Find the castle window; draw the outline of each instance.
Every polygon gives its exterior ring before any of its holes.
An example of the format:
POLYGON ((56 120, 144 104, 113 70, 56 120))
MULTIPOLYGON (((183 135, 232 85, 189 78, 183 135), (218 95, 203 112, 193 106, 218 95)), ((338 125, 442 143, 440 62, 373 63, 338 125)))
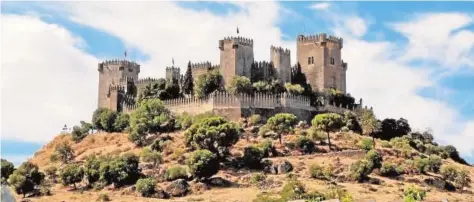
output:
POLYGON ((121 65, 119 68, 120 71, 123 71, 124 69, 123 65, 122 67, 121 65))
POLYGON ((133 72, 133 68, 129 67, 128 70, 129 72, 133 72))
POLYGON ((330 59, 330 64, 334 65, 335 64, 335 60, 332 56, 330 59))
POLYGON ((314 57, 310 56, 312 57, 308 57, 308 64, 314 64, 314 57))

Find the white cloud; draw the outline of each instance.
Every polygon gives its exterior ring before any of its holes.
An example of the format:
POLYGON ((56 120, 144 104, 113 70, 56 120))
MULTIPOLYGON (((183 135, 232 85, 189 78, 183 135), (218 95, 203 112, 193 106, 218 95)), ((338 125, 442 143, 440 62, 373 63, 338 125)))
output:
POLYGON ((474 67, 474 55, 472 51, 474 50, 474 31, 463 28, 474 23, 474 16, 462 13, 430 13, 416 16, 414 20, 408 22, 396 23, 392 25, 394 29, 402 34, 408 39, 409 43, 405 50, 406 54, 402 57, 406 61, 417 59, 427 60, 437 62, 447 68, 455 68, 464 65, 474 67))
POLYGON ((328 10, 328 9, 330 6, 330 4, 326 2, 322 3, 316 3, 311 5, 310 8, 317 10, 328 10))
MULTIPOLYGON (((432 67, 423 67, 410 65, 411 57, 408 61, 405 55, 400 56, 400 52, 410 48, 411 44, 407 47, 388 41, 369 42, 359 38, 358 34, 350 31, 347 27, 336 26, 336 31, 344 38, 343 59, 349 63, 348 76, 348 91, 357 96, 363 97, 366 105, 373 106, 375 111, 379 118, 406 118, 414 130, 432 129, 437 140, 445 144, 454 144, 464 156, 473 156, 474 147, 466 142, 474 142, 472 122, 460 121, 462 115, 447 103, 419 95, 419 90, 428 87, 438 89, 442 88, 433 78, 439 77, 439 71, 432 67)), ((445 46, 438 46, 430 40, 437 40, 433 38, 429 40, 417 41, 417 47, 431 46, 430 52, 440 54, 445 46)), ((435 28, 431 28, 430 32, 446 33, 449 27, 439 26, 435 28)), ((457 55, 460 60, 469 59, 464 55, 457 55)), ((438 61, 445 63, 447 58, 441 57, 438 61)), ((409 31, 413 35, 421 35, 415 31, 409 31)), ((428 19, 432 16, 424 16, 428 19)), ((467 32, 465 29, 459 32, 467 32)), ((464 49, 461 45, 458 49, 464 49)), ((410 21, 403 24, 410 24, 410 21)), ((433 55, 433 57, 441 55, 433 55)))
POLYGON ((91 112, 96 108, 97 85, 96 72, 97 60, 92 56, 86 54, 77 47, 84 45, 83 41, 59 25, 45 23, 35 16, 3 15, 1 25, 2 31, 1 43, 2 55, 1 66, 2 116, 1 131, 2 139, 17 139, 25 141, 46 142, 59 133, 63 124, 78 124, 79 120, 90 120, 91 112))
POLYGON ((353 35, 357 37, 362 37, 367 31, 367 26, 366 21, 361 18, 357 16, 355 16, 350 18, 349 18, 344 22, 345 26, 352 34, 353 35))
POLYGON ((228 36, 236 36, 236 27, 239 26, 240 36, 254 39, 254 51, 256 60, 269 60, 270 52, 270 45, 283 46, 294 50, 294 43, 281 41, 282 34, 277 25, 279 18, 279 6, 277 2, 254 3, 238 3, 239 11, 230 13, 217 15, 206 10, 197 11, 180 7, 175 2, 149 2, 145 4, 138 4, 131 2, 113 2, 101 3, 85 2, 83 3, 72 3, 62 4, 63 8, 67 9, 69 16, 76 22, 102 30, 121 39, 125 43, 135 47, 145 53, 150 55, 150 60, 143 63, 141 76, 164 76, 165 67, 171 65, 171 58, 174 57, 177 65, 184 68, 189 60, 196 62, 208 60, 215 64, 219 64, 219 57, 218 40, 228 36))

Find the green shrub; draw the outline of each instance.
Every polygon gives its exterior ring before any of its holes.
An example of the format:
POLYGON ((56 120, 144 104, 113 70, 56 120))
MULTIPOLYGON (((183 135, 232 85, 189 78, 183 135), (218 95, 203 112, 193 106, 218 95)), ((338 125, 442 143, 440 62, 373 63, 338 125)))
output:
POLYGON ((87 181, 89 186, 90 186, 94 183, 100 179, 100 171, 99 173, 101 161, 95 155, 91 155, 89 156, 88 156, 84 165, 84 174, 85 178, 87 181))
POLYGON ((429 156, 427 164, 427 169, 432 172, 438 173, 440 169, 442 163, 442 159, 438 155, 434 155, 434 154, 429 156))
POLYGON ((383 148, 391 148, 392 146, 389 141, 383 140, 382 140, 380 144, 383 148))
POLYGON ((148 197, 154 194, 155 190, 156 182, 153 178, 142 178, 137 181, 135 185, 137 191, 144 197, 148 197))
POLYGON ((9 184, 17 194, 23 194, 23 198, 27 194, 32 193, 35 191, 35 187, 39 185, 43 182, 44 176, 43 172, 39 172, 39 170, 38 166, 34 164, 29 162, 24 162, 26 163, 21 164, 17 169, 13 171, 13 173, 9 176, 8 181, 9 184))
POLYGON ((262 160, 264 156, 264 152, 260 149, 254 146, 249 146, 244 148, 244 152, 243 161, 246 166, 250 168, 260 168, 261 166, 261 160, 262 160))
POLYGON ((371 151, 369 150, 373 149, 373 140, 368 138, 363 138, 358 144, 358 146, 359 148, 364 150, 367 151, 371 151))
POLYGON ((179 166, 174 166, 167 169, 164 175, 165 180, 170 181, 172 181, 178 179, 187 179, 188 177, 187 171, 185 167, 179 166))
POLYGON ((68 185, 73 184, 74 186, 75 189, 76 187, 76 183, 81 182, 84 175, 84 173, 83 168, 76 164, 69 164, 62 168, 60 172, 60 178, 63 185, 68 185))
POLYGON ((57 167, 53 166, 49 166, 51 167, 48 167, 44 170, 46 175, 51 180, 55 183, 56 182, 57 172, 58 171, 57 167))
POLYGON ((341 202, 354 202, 355 200, 353 196, 348 192, 339 188, 331 188, 324 193, 324 198, 327 199, 339 199, 340 201, 341 202))
POLYGON ((295 142, 295 145, 298 150, 306 154, 307 154, 311 153, 315 151, 315 146, 314 142, 310 139, 304 136, 301 136, 297 138, 295 142))
POLYGON ((193 117, 186 113, 184 113, 178 116, 177 116, 176 120, 177 128, 179 128, 185 130, 189 128, 192 125, 193 121, 193 117))
POLYGON ((282 189, 280 193, 280 196, 283 201, 287 201, 301 198, 301 197, 305 192, 306 190, 304 185, 300 182, 295 180, 296 181, 289 181, 282 189))
POLYGON ((260 127, 259 130, 258 135, 264 138, 275 138, 270 136, 269 137, 268 132, 272 131, 271 130, 270 127, 266 126, 268 125, 264 125, 260 127))
POLYGON ((332 176, 332 166, 322 166, 314 164, 309 167, 309 173, 312 178, 314 178, 322 180, 330 180, 332 176))
POLYGON ((311 130, 310 133, 310 137, 312 140, 321 142, 326 140, 327 139, 327 135, 323 131, 317 130, 311 130))
POLYGON ((151 148, 145 147, 147 148, 143 148, 140 155, 142 161, 146 162, 150 162, 154 164, 152 165, 155 167, 157 167, 158 164, 162 163, 163 159, 161 153, 157 151, 153 150, 149 149, 151 148))
POLYGON ((383 176, 387 176, 391 177, 400 175, 399 171, 401 170, 396 168, 398 167, 394 164, 390 162, 385 162, 382 165, 381 169, 380 167, 380 174, 383 176))
POLYGON ((124 185, 128 185, 135 184, 138 179, 142 175, 138 165, 139 163, 139 157, 131 153, 125 153, 119 157, 106 159, 102 159, 100 165, 99 170, 100 176, 100 180, 105 182, 107 184, 113 183, 117 188, 124 185))
POLYGON ((277 155, 277 152, 275 146, 273 145, 271 140, 266 139, 258 144, 258 147, 263 151, 264 157, 275 156, 277 155))
POLYGON ((97 201, 101 202, 105 202, 110 201, 110 197, 105 193, 101 193, 98 198, 97 201))
POLYGON ((193 152, 190 157, 187 161, 187 164, 189 168, 190 173, 195 177, 198 178, 206 178, 210 177, 218 172, 219 168, 219 162, 217 158, 216 154, 214 154, 208 150, 198 150, 194 152, 193 152))
POLYGON ((449 165, 443 165, 440 170, 440 173, 443 179, 446 180, 451 181, 455 181, 456 176, 457 176, 459 171, 458 170, 455 166, 449 165))
POLYGON ((263 121, 261 116, 257 114, 255 114, 251 115, 248 119, 248 121, 251 126, 255 126, 261 124, 263 121))
POLYGON ((429 160, 428 162, 428 158, 423 158, 417 157, 415 158, 414 159, 414 165, 418 172, 423 173, 425 173, 427 171, 429 160))
POLYGON ((252 174, 251 180, 252 184, 258 184, 266 179, 266 175, 265 175, 261 173, 254 173, 256 174, 252 174))
POLYGON ((374 165, 373 167, 373 163, 366 159, 362 159, 357 161, 350 166, 350 175, 351 179, 355 180, 360 182, 366 179, 367 179, 368 175, 372 172, 374 165))
POLYGON ((380 154, 375 150, 369 150, 365 156, 365 160, 366 158, 373 166, 373 168, 380 168, 382 164, 382 158, 380 154))
POLYGON ((459 171, 454 179, 455 186, 460 189, 462 190, 464 186, 465 187, 468 186, 471 180, 469 176, 469 172, 466 170, 462 170, 460 171, 459 171))
POLYGON ((425 198, 426 194, 426 192, 417 187, 413 185, 409 186, 407 186, 404 190, 404 201, 407 202, 412 202, 421 201, 425 198))

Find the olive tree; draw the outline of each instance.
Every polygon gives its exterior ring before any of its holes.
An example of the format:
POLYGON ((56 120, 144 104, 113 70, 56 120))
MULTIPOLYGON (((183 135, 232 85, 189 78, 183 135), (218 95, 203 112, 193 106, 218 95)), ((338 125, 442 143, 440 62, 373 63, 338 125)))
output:
POLYGON ((142 145, 145 143, 146 135, 149 134, 155 134, 159 132, 163 132, 169 130, 171 123, 171 118, 169 110, 165 108, 164 104, 161 100, 157 99, 147 99, 142 101, 137 109, 131 114, 130 119, 130 127, 132 131, 129 135, 129 139, 138 145, 142 145))
POLYGON ((230 93, 235 95, 245 93, 247 94, 252 93, 253 90, 252 85, 249 78, 248 78, 244 76, 241 76, 235 75, 227 87, 227 91, 230 93))

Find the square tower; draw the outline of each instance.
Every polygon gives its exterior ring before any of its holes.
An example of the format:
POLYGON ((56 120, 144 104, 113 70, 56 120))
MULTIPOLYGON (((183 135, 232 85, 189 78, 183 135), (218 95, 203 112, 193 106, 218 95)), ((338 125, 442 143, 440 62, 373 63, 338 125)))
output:
POLYGON ((180 69, 181 68, 172 66, 170 67, 166 67, 166 75, 165 75, 167 83, 170 83, 174 85, 179 85, 180 77, 180 69))
POLYGON ((98 108, 110 108, 117 105, 117 103, 109 103, 115 99, 110 99, 111 93, 111 87, 113 86, 117 87, 127 83, 125 81, 129 81, 131 80, 136 82, 138 79, 138 75, 140 71, 140 65, 134 62, 126 60, 109 60, 98 64, 99 78, 98 101, 98 108))
POLYGON ((229 37, 219 40, 220 58, 220 66, 219 70, 223 78, 224 84, 232 79, 235 75, 244 76, 250 78, 251 74, 251 67, 254 61, 253 45, 253 41, 254 40, 240 37, 229 37))
POLYGON ((270 51, 270 59, 273 64, 275 71, 276 69, 277 75, 279 80, 284 83, 291 82, 291 69, 290 50, 288 49, 282 49, 281 47, 277 47, 271 46, 270 51))
POLYGON ((346 88, 345 73, 347 64, 343 65, 343 62, 341 58, 341 50, 343 46, 343 39, 332 36, 328 37, 325 33, 309 36, 299 35, 297 38, 297 61, 306 77, 313 90, 323 91, 326 89, 332 88, 345 93, 346 88))

